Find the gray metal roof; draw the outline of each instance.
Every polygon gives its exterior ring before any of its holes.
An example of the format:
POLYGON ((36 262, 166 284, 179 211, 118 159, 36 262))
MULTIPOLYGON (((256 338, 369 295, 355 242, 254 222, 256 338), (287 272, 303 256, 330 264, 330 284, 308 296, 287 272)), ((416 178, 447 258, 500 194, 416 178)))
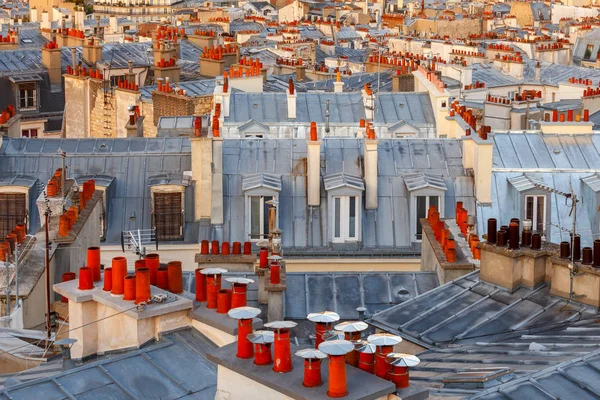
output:
MULTIPOLYGON (((61 167, 61 158, 58 152, 59 148, 67 153, 66 163, 71 177, 84 177, 101 175, 103 180, 115 178, 110 197, 107 201, 107 243, 119 243, 121 231, 140 228, 151 228, 149 177, 164 174, 180 174, 191 170, 190 147, 189 139, 179 138, 159 138, 147 139, 143 138, 123 139, 9 139, 5 138, 0 149, 0 170, 6 177, 27 175, 44 183, 48 181, 56 169, 61 167)), ((190 213, 186 218, 186 240, 196 243, 198 226, 190 213)), ((37 207, 31 207, 29 219, 31 232, 39 229, 39 217, 37 207)), ((192 209, 192 196, 190 186, 189 201, 185 209, 192 209)))
POLYGON ((362 191, 365 187, 363 180, 360 176, 353 175, 344 173, 335 173, 323 177, 323 181, 325 190, 327 191, 343 187, 347 187, 355 189, 362 191))
MULTIPOLYGON (((200 80, 195 80, 182 82, 178 82, 177 85, 179 88, 185 90, 187 95, 193 97, 209 95, 213 94, 216 83, 215 79, 202 79, 200 80)), ((156 91, 158 87, 157 85, 146 86, 140 87, 141 97, 145 100, 152 100, 152 91, 156 91)))
POLYGON ((415 174, 412 174, 405 176, 405 182, 408 190, 413 191, 429 187, 435 188, 446 191, 448 189, 444 180, 441 176, 437 176, 427 173, 419 173, 415 174))
MULTIPOLYGON (((343 320, 357 318, 357 307, 367 307, 366 315, 371 315, 377 312, 408 300, 440 285, 437 276, 434 272, 314 272, 307 273, 288 272, 286 276, 287 282, 287 288, 284 294, 284 306, 286 319, 304 320, 309 313, 329 310, 338 313, 343 320)), ((256 280, 248 286, 248 306, 258 306, 257 281, 255 275, 230 272, 225 276, 243 276, 256 280)), ((184 288, 195 294, 195 273, 184 272, 184 288)), ((224 283, 223 287, 227 287, 228 283, 224 283)))
POLYGON ((90 363, 44 378, 9 387, 0 392, 0 398, 21 399, 41 398, 46 399, 64 399, 68 398, 87 399, 175 399, 189 398, 200 399, 211 399, 215 397, 217 378, 216 367, 205 358, 206 353, 217 347, 198 332, 192 329, 181 331, 165 335, 158 341, 143 348, 90 363))
MULTIPOLYGON (((475 209, 472 179, 467 176, 462 166, 462 147, 460 141, 449 139, 380 139, 378 147, 378 181, 379 205, 376 210, 362 210, 362 242, 352 249, 334 249, 329 245, 327 237, 327 191, 321 190, 321 203, 319 207, 308 208, 306 194, 306 179, 303 167, 307 153, 307 142, 302 139, 282 139, 272 140, 250 139, 228 139, 223 141, 223 170, 224 214, 223 241, 246 241, 243 229, 239 229, 245 213, 245 199, 242 183, 243 175, 255 173, 281 174, 282 178, 282 187, 279 197, 279 226, 283 233, 282 240, 288 254, 318 254, 328 258, 339 254, 372 255, 376 252, 392 252, 398 254, 411 254, 418 251, 410 231, 410 222, 413 217, 409 206, 410 194, 406 187, 405 175, 423 172, 442 177, 448 189, 444 192, 446 209, 446 215, 453 215, 456 201, 462 201, 472 213, 475 209)), ((322 177, 342 173, 363 178, 363 141, 359 139, 342 139, 324 138, 322 142, 322 177)))
MULTIPOLYGON (((313 121, 323 125, 326 121, 327 100, 329 102, 329 124, 358 126, 359 121, 366 118, 362 96, 360 92, 337 93, 297 93, 296 104, 296 117, 293 121, 288 119, 287 103, 287 95, 283 93, 257 93, 233 92, 230 99, 230 114, 225 119, 224 125, 232 124, 237 125, 252 120, 268 125, 284 125, 292 122, 306 124, 313 121)), ((435 120, 430 98, 426 93, 381 93, 376 98, 374 123, 380 125, 394 125, 400 120, 404 120, 427 134, 431 128, 435 126, 435 120)))
POLYGON ((428 348, 445 348, 451 345, 470 345, 480 342, 496 342, 542 331, 544 326, 548 329, 573 324, 578 320, 598 316, 598 310, 593 307, 573 302, 568 303, 567 299, 550 295, 550 287, 547 283, 535 289, 521 287, 512 293, 479 279, 479 271, 475 271, 430 291, 420 296, 377 314, 370 320, 376 327, 399 334, 428 348))
MULTIPOLYGON (((487 218, 497 218, 501 225, 507 225, 511 217, 519 218, 521 214, 515 190, 522 191, 533 189, 532 180, 563 192, 570 192, 572 188, 582 202, 581 206, 577 208, 577 231, 581 234, 582 246, 589 246, 600 233, 600 228, 595 221, 596 213, 585 204, 596 204, 595 194, 591 196, 585 189, 582 180, 600 172, 600 134, 568 135, 529 133, 498 133, 493 135, 494 145, 493 155, 492 198, 491 204, 478 204, 477 210, 479 230, 484 230, 487 218)), ((549 233, 548 240, 558 243, 569 238, 569 233, 558 227, 567 227, 571 229, 573 221, 563 196, 549 193, 551 206, 548 211, 550 215, 550 225, 545 227, 549 233)))
POLYGON ((243 175, 242 178, 242 190, 246 191, 247 190, 255 189, 261 187, 272 189, 277 191, 281 191, 282 187, 281 180, 281 175, 272 174, 268 173, 255 173, 257 174, 243 175))
POLYGON ((594 174, 583 178, 580 180, 588 186, 595 192, 600 192, 600 176, 599 172, 594 174))

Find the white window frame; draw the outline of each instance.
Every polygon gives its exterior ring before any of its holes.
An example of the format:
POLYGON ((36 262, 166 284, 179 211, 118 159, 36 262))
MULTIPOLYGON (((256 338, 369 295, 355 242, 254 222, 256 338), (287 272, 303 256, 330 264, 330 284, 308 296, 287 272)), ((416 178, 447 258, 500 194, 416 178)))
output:
POLYGON ((544 203, 542 215, 543 220, 542 225, 542 233, 545 234, 547 226, 546 227, 547 215, 548 196, 541 194, 536 194, 534 195, 525 195, 524 208, 524 214, 526 220, 528 218, 527 213, 528 199, 533 198, 532 223, 532 228, 534 232, 539 232, 538 227, 537 215, 538 201, 540 197, 544 197, 544 203))
MULTIPOLYGON (((278 192, 274 191, 262 191, 258 192, 254 190, 246 192, 246 229, 245 236, 247 241, 255 242, 266 239, 269 232, 264 232, 264 226, 268 215, 265 215, 265 197, 271 197, 273 200, 278 201, 278 192), (252 207, 251 203, 254 197, 260 197, 259 235, 262 237, 254 238, 252 236, 252 207)), ((277 212, 277 226, 279 219, 279 212, 277 212)))
POLYGON ((17 86, 18 102, 18 107, 19 111, 33 111, 37 110, 38 100, 38 86, 36 82, 22 82, 17 86), (21 108, 21 98, 22 100, 21 92, 22 90, 26 92, 33 91, 33 104, 29 104, 27 99, 31 96, 25 95, 25 106, 21 108), (35 87, 32 89, 21 89, 21 86, 25 85, 32 85, 35 87))
POLYGON ((430 197, 438 197, 438 202, 437 209, 440 214, 440 218, 444 218, 444 192, 428 190, 428 191, 421 192, 417 191, 411 194, 411 210, 410 214, 411 222, 411 228, 412 242, 418 243, 422 241, 422 238, 418 238, 418 234, 417 229, 420 223, 419 218, 420 218, 417 213, 418 207, 418 197, 426 197, 425 218, 427 217, 427 210, 429 209, 430 201, 430 197))
POLYGON ((360 213, 360 197, 353 195, 334 195, 332 198, 332 242, 337 243, 358 242, 360 237, 360 220, 362 216, 360 213), (354 228, 355 235, 351 238, 350 234, 350 198, 354 198, 355 217, 354 228), (336 203, 336 199, 340 199, 340 219, 339 223, 340 225, 339 236, 336 236, 336 214, 337 216, 336 203))

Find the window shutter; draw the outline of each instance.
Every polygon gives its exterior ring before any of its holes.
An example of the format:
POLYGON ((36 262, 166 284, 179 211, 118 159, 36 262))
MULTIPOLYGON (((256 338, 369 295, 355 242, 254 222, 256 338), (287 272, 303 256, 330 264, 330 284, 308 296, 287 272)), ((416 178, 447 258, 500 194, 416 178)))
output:
POLYGON ((174 192, 172 193, 154 193, 154 224, 158 240, 162 241, 183 240, 182 228, 183 226, 182 201, 182 192, 174 192))
POLYGON ((26 223, 27 216, 26 195, 19 193, 0 193, 0 239, 3 239, 9 232, 15 228, 17 224, 26 223))

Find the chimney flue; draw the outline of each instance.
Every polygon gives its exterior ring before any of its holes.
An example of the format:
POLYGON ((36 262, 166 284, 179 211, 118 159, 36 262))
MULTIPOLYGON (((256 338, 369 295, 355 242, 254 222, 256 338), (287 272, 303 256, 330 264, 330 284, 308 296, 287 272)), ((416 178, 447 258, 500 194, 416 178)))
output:
POLYGON ((522 246, 531 246, 532 230, 531 231, 532 225, 532 221, 530 220, 524 220, 523 222, 522 241, 522 246))
POLYGON ((499 230, 497 233, 497 240, 496 245, 502 247, 506 246, 507 238, 507 232, 504 230, 499 230))
POLYGON ((274 340, 274 336, 273 332, 269 331, 261 330, 248 335, 247 338, 250 342, 254 344, 254 365, 269 365, 273 362, 271 354, 271 345, 274 340))
POLYGON ((593 252, 591 247, 584 247, 582 250, 583 258, 582 260, 582 264, 587 265, 592 265, 593 259, 593 252))
POLYGON ((572 239, 573 246, 572 251, 572 257, 574 261, 576 261, 580 260, 581 256, 581 238, 579 234, 576 234, 572 239))
POLYGON ((322 311, 324 312, 312 313, 308 314, 307 317, 308 320, 315 323, 315 348, 318 349, 320 344, 324 341, 323 335, 331 329, 331 324, 334 322, 339 321, 340 317, 337 313, 329 311, 322 311))
POLYGON ((494 218, 490 218, 489 220, 488 218, 487 235, 487 242, 495 244, 496 242, 497 220, 494 218))
POLYGON ((252 358, 254 356, 253 343, 248 338, 249 335, 253 333, 253 318, 259 315, 261 311, 257 308, 249 307, 241 307, 229 310, 227 314, 231 317, 238 320, 237 345, 237 350, 236 357, 244 359, 252 358))
POLYGON ((565 241, 560 243, 560 258, 567 259, 570 257, 570 243, 565 241))
POLYGON ((595 239, 593 245, 593 266, 596 267, 600 267, 600 239, 595 239))
POLYGON ((290 371, 293 369, 291 357, 290 338, 290 329, 296 326, 297 323, 290 321, 274 321, 263 325, 266 327, 275 330, 274 335, 274 364, 273 371, 280 373, 285 373, 290 371))
POLYGON ((321 370, 321 360, 327 357, 327 355, 319 350, 307 348, 298 351, 294 354, 304 359, 304 373, 303 386, 308 387, 316 387, 322 385, 321 370))
POLYGON ((541 235, 538 233, 534 233, 532 236, 531 249, 536 250, 540 250, 541 248, 541 235))
POLYGON ((518 249, 519 247, 519 223, 515 221, 511 221, 509 227, 509 248, 512 249, 518 249))
POLYGON ((345 355, 354 349, 353 343, 346 340, 334 340, 320 343, 319 350, 329 356, 329 374, 327 395, 334 398, 347 396, 348 392, 347 389, 346 368, 345 355))

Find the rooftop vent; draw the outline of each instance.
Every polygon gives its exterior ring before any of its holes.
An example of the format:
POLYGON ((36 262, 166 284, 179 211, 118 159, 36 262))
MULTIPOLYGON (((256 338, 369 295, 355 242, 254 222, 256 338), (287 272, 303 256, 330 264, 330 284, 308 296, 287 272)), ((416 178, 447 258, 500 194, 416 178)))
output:
POLYGON ((444 388, 469 389, 483 389, 493 387, 507 382, 511 380, 515 377, 513 370, 505 367, 503 368, 493 368, 471 369, 456 373, 448 376, 443 380, 444 388))

